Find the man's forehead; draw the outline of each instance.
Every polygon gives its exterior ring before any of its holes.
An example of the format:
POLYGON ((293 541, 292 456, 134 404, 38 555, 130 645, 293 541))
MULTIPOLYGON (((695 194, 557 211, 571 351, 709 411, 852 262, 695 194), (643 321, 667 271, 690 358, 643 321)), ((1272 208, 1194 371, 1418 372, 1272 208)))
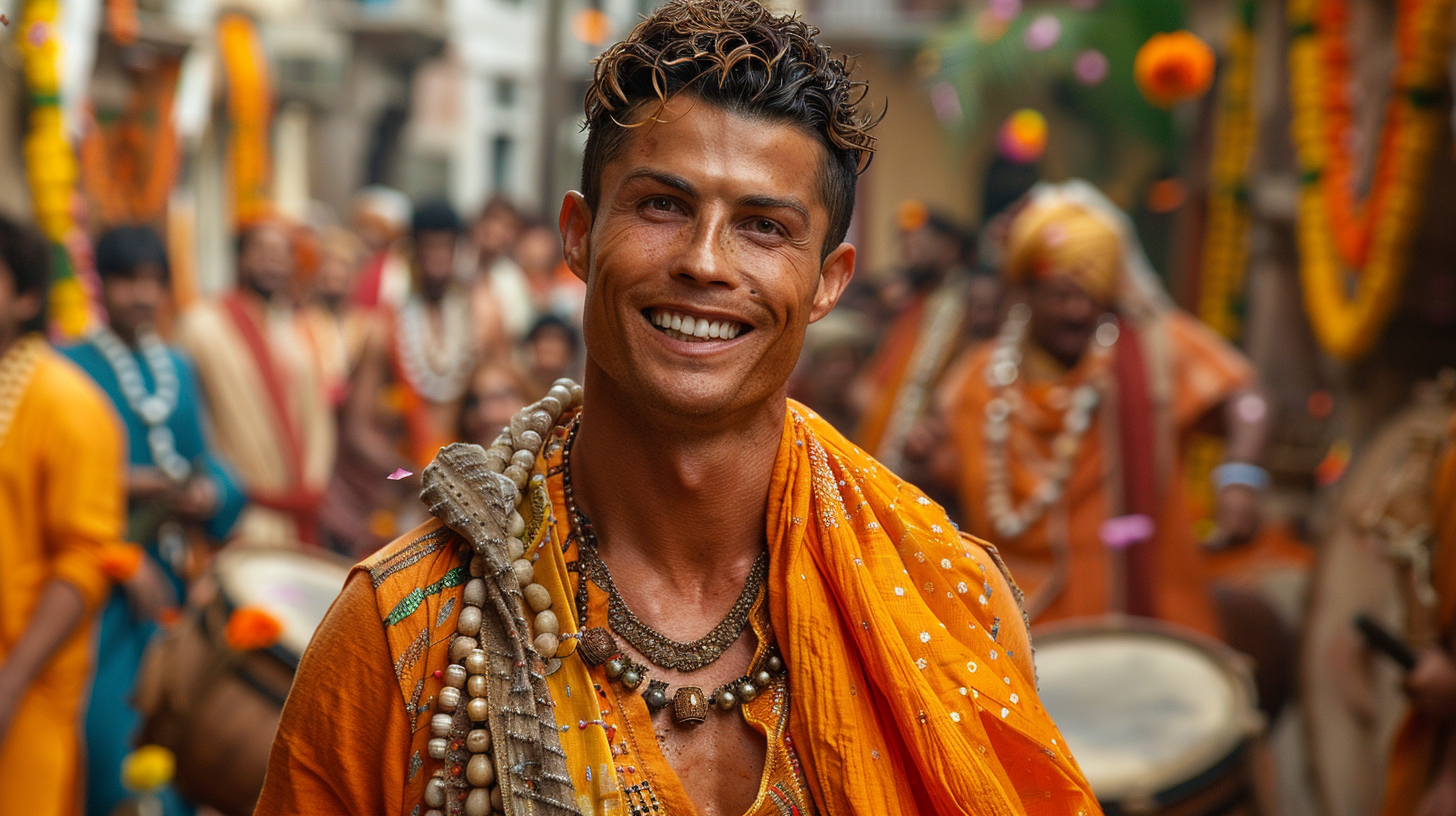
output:
POLYGON ((635 117, 623 147, 607 166, 623 181, 633 178, 676 179, 688 183, 698 192, 707 192, 706 186, 732 188, 735 195, 769 194, 778 197, 795 196, 806 206, 822 206, 817 186, 826 155, 820 142, 793 124, 738 112, 692 97, 678 96, 665 106, 649 105, 635 117))

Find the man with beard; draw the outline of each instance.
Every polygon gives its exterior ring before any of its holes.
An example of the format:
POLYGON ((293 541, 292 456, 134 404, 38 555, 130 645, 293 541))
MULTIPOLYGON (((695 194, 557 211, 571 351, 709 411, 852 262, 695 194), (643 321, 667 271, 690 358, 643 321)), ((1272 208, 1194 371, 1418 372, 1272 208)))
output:
POLYGON ((447 447, 426 472, 424 498, 436 517, 357 568, 306 653, 283 715, 257 814, 591 814, 1073 814, 1095 812, 1096 803, 1037 697, 1028 638, 1012 587, 986 544, 957 534, 943 511, 784 393, 809 324, 827 315, 852 277, 857 250, 845 241, 858 173, 871 158, 873 117, 856 107, 865 89, 798 18, 773 15, 754 0, 671 0, 600 57, 587 101, 588 136, 580 192, 568 193, 558 218, 569 268, 585 285, 586 388, 560 380, 488 448, 447 447))
POLYGON ((958 463, 951 468, 968 531, 996 538, 1026 594, 1032 623, 1118 613, 1164 619, 1215 635, 1219 633, 1183 491, 1182 444, 1188 430, 1212 424, 1227 435, 1227 462, 1213 472, 1218 490, 1217 522, 1230 543, 1246 542, 1256 532, 1258 498, 1269 477, 1257 464, 1267 433, 1269 412, 1248 362, 1217 335, 1166 301, 1125 216, 1085 181, 1038 186, 1008 223, 1002 269, 1016 299, 996 340, 987 344, 946 381, 956 390, 943 401, 958 463))
POLYGON ((456 262, 463 225, 452 207, 444 201, 422 203, 414 212, 410 237, 412 290, 399 308, 387 309, 367 342, 343 413, 344 459, 332 491, 341 500, 346 486, 352 494, 349 502, 330 502, 330 533, 338 547, 362 558, 423 517, 411 494, 418 490, 418 479, 386 483, 383 477, 398 470, 415 471, 427 464, 441 447, 459 440, 460 415, 473 372, 501 344, 502 330, 473 311, 470 293, 456 276, 456 262), (354 510, 347 518, 333 511, 346 506, 354 510))
POLYGON ((926 211, 919 202, 906 202, 901 213, 906 284, 910 291, 854 389, 863 412, 855 435, 857 443, 891 469, 900 469, 905 463, 906 445, 928 408, 931 396, 950 364, 967 344, 986 337, 975 333, 993 320, 999 301, 999 289, 988 276, 970 274, 974 241, 946 217, 926 211))
POLYGON ((91 670, 90 649, 94 613, 110 591, 107 552, 119 546, 125 523, 124 453, 115 415, 100 390, 77 368, 45 344, 44 295, 48 284, 50 248, 37 232, 0 217, 0 813, 69 816, 79 809, 80 720, 91 670))
MULTIPOLYGON (((120 227, 106 233, 96 243, 95 258, 109 325, 96 328, 84 342, 63 351, 107 393, 125 428, 130 458, 127 476, 129 522, 126 536, 146 549, 133 574, 115 589, 101 612, 96 665, 86 719, 87 773, 87 814, 106 816, 130 795, 122 784, 121 767, 140 719, 129 702, 144 650, 157 630, 156 615, 185 597, 184 572, 189 554, 186 524, 200 530, 213 543, 226 539, 246 500, 228 469, 209 451, 202 425, 200 400, 191 365, 159 339, 153 326, 167 293, 168 271, 165 247, 159 237, 147 227, 120 227)), ((191 811, 170 790, 162 797, 167 814, 185 814, 191 811)))
POLYGON ((234 466, 250 502, 237 525, 241 538, 255 544, 290 546, 317 541, 318 506, 334 461, 335 433, 333 415, 321 376, 298 329, 296 312, 288 294, 295 264, 289 230, 279 222, 265 221, 243 228, 237 239, 237 288, 214 301, 193 307, 178 321, 177 342, 195 363, 220 455, 234 466))

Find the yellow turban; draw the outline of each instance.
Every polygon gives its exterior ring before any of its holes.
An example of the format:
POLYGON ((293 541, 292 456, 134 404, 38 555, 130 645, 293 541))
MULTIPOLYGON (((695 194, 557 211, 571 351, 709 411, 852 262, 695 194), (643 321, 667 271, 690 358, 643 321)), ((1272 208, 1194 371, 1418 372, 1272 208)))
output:
POLYGON ((1043 279, 1053 275, 1062 275, 1070 278, 1101 304, 1111 304, 1117 296, 1123 262, 1122 241, 1116 227, 1105 218, 1081 205, 1055 196, 1048 196, 1040 201, 1034 200, 1015 216, 1008 230, 1004 273, 1011 284, 1023 282, 1028 278, 1043 279))

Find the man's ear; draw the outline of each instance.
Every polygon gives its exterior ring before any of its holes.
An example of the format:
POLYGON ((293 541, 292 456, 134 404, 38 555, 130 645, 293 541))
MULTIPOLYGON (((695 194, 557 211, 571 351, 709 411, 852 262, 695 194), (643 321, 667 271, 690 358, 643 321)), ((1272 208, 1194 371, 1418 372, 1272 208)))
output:
POLYGON ((25 324, 35 319, 42 310, 44 301, 41 292, 31 291, 16 298, 12 303, 12 312, 11 316, 17 324, 25 324))
POLYGON ((856 248, 851 244, 846 242, 841 244, 828 255, 823 262, 810 316, 811 323, 819 320, 830 312, 846 289, 855 272, 856 248))
POLYGON ((592 214, 581 192, 569 191, 563 201, 559 217, 559 228, 563 244, 564 256, 566 263, 575 276, 586 283, 590 259, 590 236, 592 224, 592 214))

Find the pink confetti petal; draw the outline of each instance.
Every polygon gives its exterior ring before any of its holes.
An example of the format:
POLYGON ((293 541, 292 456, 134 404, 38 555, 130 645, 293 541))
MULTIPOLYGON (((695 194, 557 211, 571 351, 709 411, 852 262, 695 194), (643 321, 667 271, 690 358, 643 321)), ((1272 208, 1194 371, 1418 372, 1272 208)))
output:
POLYGON ((1110 549, 1121 550, 1151 538, 1155 529, 1154 520, 1148 516, 1140 514, 1134 514, 1112 518, 1103 523, 1100 531, 1102 540, 1110 549))
POLYGON ((1037 52, 1046 51, 1055 45, 1061 37, 1062 29, 1060 22, 1054 15, 1044 13, 1037 16, 1024 32, 1023 40, 1025 45, 1030 51, 1037 52))
POLYGON ((1105 80, 1109 72, 1109 59, 1099 51, 1093 49, 1089 49, 1080 53, 1076 58, 1074 65, 1076 77, 1082 84, 1090 86, 1098 85, 1105 80))
POLYGON ((386 477, 388 480, 397 481, 407 478, 413 475, 414 472, 399 468, 386 477))

